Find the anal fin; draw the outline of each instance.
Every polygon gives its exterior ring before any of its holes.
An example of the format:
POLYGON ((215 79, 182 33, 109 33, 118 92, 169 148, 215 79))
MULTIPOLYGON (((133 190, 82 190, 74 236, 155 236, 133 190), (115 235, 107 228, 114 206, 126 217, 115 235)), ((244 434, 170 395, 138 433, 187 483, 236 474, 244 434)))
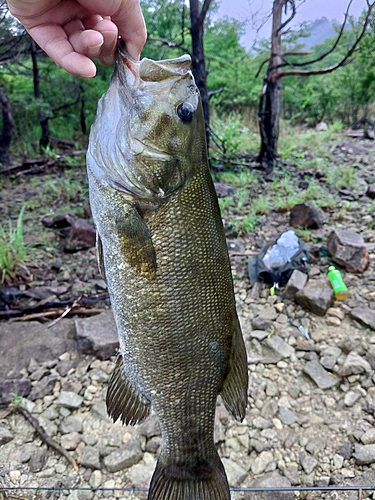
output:
POLYGON ((149 402, 143 402, 128 380, 124 370, 122 357, 120 354, 116 360, 116 364, 110 379, 106 398, 107 410, 110 417, 116 422, 120 417, 123 424, 128 425, 134 425, 143 421, 149 415, 151 406, 149 402))
POLYGON ((229 361, 228 372, 221 391, 221 396, 223 400, 224 404, 227 409, 237 420, 242 421, 245 417, 247 402, 248 380, 247 354, 238 319, 237 318, 236 326, 233 334, 231 352, 229 361))

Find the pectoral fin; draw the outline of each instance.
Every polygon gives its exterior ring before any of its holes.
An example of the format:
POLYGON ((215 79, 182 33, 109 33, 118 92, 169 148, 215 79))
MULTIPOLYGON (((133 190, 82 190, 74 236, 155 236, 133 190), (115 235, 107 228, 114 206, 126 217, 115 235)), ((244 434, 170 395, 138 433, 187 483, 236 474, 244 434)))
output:
POLYGON ((142 422, 150 414, 150 403, 144 400, 142 400, 128 380, 124 370, 122 356, 119 355, 116 362, 115 368, 111 376, 109 383, 106 400, 108 414, 116 422, 120 418, 124 425, 133 425, 142 422))
POLYGON ((155 279, 156 273, 156 255, 149 231, 143 219, 135 208, 128 216, 117 221, 117 227, 122 246, 122 250, 126 261, 141 275, 149 279, 155 279))
POLYGON ((248 380, 247 355, 238 319, 237 321, 232 340, 231 354, 230 355, 228 373, 226 377, 221 391, 221 395, 225 406, 227 409, 237 420, 242 421, 245 416, 247 401, 248 380))

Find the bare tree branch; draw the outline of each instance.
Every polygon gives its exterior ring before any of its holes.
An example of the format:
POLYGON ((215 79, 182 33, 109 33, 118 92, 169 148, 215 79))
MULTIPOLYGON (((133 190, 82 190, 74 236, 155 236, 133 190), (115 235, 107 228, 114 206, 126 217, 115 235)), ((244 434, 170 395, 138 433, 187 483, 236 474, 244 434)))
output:
POLYGON ((289 18, 283 23, 281 25, 278 30, 278 31, 282 31, 284 27, 290 23, 295 16, 296 14, 296 10, 295 1, 293 0, 286 0, 285 3, 285 12, 288 4, 290 4, 292 9, 292 12, 289 18))
MULTIPOLYGON (((341 39, 345 29, 345 27, 349 14, 350 7, 353 1, 354 0, 350 0, 345 13, 344 15, 344 19, 342 24, 338 35, 332 47, 326 52, 317 58, 310 61, 307 61, 299 63, 295 63, 292 65, 296 66, 300 66, 299 67, 310 65, 320 61, 324 59, 336 49, 341 39)), ((372 9, 373 5, 373 3, 371 7, 369 4, 369 9, 372 9)), ((368 3, 368 0, 365 1, 368 3)))
POLYGON ((176 48, 180 49, 191 56, 192 56, 191 51, 186 47, 182 44, 170 41, 170 40, 165 39, 157 37, 148 37, 148 40, 151 41, 156 41, 161 42, 162 45, 166 45, 171 48, 176 48))
MULTIPOLYGON (((355 51, 359 43, 362 39, 366 32, 368 25, 370 21, 372 11, 375 5, 375 2, 368 4, 368 8, 364 22, 360 33, 355 41, 351 47, 347 52, 340 62, 334 65, 325 68, 314 70, 299 70, 297 69, 280 71, 277 76, 277 78, 281 78, 285 76, 294 75, 310 75, 330 73, 338 68, 347 64, 352 61, 351 57, 355 51)), ((301 66, 301 64, 295 64, 295 66, 301 66)))
POLYGON ((210 6, 212 0, 204 0, 204 1, 199 17, 199 22, 202 27, 204 22, 204 21, 210 6))

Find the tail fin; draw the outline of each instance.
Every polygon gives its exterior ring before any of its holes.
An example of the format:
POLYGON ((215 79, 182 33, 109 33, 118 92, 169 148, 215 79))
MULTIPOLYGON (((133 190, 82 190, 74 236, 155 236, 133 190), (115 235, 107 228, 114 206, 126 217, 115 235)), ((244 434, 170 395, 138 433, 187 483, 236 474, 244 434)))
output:
POLYGON ((199 459, 200 460, 189 459, 186 465, 164 464, 159 457, 152 479, 147 500, 231 500, 228 483, 225 471, 222 463, 218 455, 210 461, 199 459))

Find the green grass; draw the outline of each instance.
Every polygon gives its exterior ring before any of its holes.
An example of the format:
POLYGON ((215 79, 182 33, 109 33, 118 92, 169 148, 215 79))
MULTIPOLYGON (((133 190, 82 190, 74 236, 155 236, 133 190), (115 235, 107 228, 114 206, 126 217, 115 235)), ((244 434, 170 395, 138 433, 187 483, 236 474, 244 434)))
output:
POLYGON ((14 279, 19 268, 24 265, 25 261, 30 257, 30 247, 24 242, 23 229, 23 216, 26 206, 24 205, 21 210, 18 217, 15 228, 10 220, 7 230, 1 225, 0 229, 0 279, 2 284, 6 280, 7 276, 14 279))

